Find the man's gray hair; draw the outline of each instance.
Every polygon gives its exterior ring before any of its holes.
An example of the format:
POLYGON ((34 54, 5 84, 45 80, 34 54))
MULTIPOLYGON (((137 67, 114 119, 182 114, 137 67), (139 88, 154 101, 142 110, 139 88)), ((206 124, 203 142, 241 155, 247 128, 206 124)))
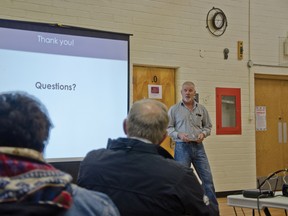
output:
POLYGON ((194 87, 195 88, 196 87, 194 83, 190 81, 186 81, 182 84, 182 88, 184 85, 190 85, 194 87))
POLYGON ((127 133, 128 137, 137 137, 146 139, 150 141, 154 144, 160 144, 163 139, 165 135, 169 120, 167 112, 167 106, 162 103, 156 100, 150 99, 143 99, 134 103, 131 108, 128 115, 126 124, 127 128, 127 133))

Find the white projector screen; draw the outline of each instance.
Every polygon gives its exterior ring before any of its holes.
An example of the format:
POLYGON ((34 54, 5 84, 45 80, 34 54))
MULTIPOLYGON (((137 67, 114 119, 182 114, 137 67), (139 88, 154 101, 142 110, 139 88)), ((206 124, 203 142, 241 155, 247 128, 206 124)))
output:
POLYGON ((47 108, 54 127, 51 131, 49 141, 44 156, 49 161, 79 161, 90 151, 94 149, 105 148, 108 138, 116 138, 124 135, 122 124, 129 108, 129 35, 66 26, 7 20, 0 20, 0 92, 15 91, 24 91, 39 98, 47 108))

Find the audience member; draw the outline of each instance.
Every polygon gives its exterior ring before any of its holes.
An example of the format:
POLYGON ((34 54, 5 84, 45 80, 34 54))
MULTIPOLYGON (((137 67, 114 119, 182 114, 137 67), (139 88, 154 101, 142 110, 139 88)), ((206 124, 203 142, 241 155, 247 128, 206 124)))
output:
POLYGON ((215 215, 215 211, 205 198, 203 189, 194 174, 192 169, 184 166, 174 160, 160 145, 167 135, 166 129, 169 121, 166 106, 159 101, 148 99, 144 99, 134 103, 123 125, 127 138, 119 138, 115 140, 109 139, 107 149, 94 150, 88 153, 80 165, 80 170, 78 180, 79 185, 92 190, 100 191, 109 195, 123 216, 169 216, 192 215, 196 216, 215 215))
POLYGON ((68 174, 56 169, 44 161, 42 154, 47 144, 52 125, 46 109, 43 104, 34 97, 23 92, 9 92, 0 94, 0 214, 3 216, 13 215, 24 216, 34 216, 38 215, 43 216, 54 216, 58 215, 73 216, 119 216, 119 212, 114 204, 106 194, 88 190, 71 184, 72 177, 68 174))

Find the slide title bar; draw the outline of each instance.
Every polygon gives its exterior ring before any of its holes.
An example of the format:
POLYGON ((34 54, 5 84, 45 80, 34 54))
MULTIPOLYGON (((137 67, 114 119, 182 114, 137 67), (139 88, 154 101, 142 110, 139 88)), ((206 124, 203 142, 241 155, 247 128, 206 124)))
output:
POLYGON ((22 51, 43 53, 64 55, 86 57, 100 58, 104 59, 123 60, 128 60, 128 41, 122 40, 115 40, 100 38, 69 35, 43 32, 14 29, 0 28, 0 49, 6 49, 22 51))

